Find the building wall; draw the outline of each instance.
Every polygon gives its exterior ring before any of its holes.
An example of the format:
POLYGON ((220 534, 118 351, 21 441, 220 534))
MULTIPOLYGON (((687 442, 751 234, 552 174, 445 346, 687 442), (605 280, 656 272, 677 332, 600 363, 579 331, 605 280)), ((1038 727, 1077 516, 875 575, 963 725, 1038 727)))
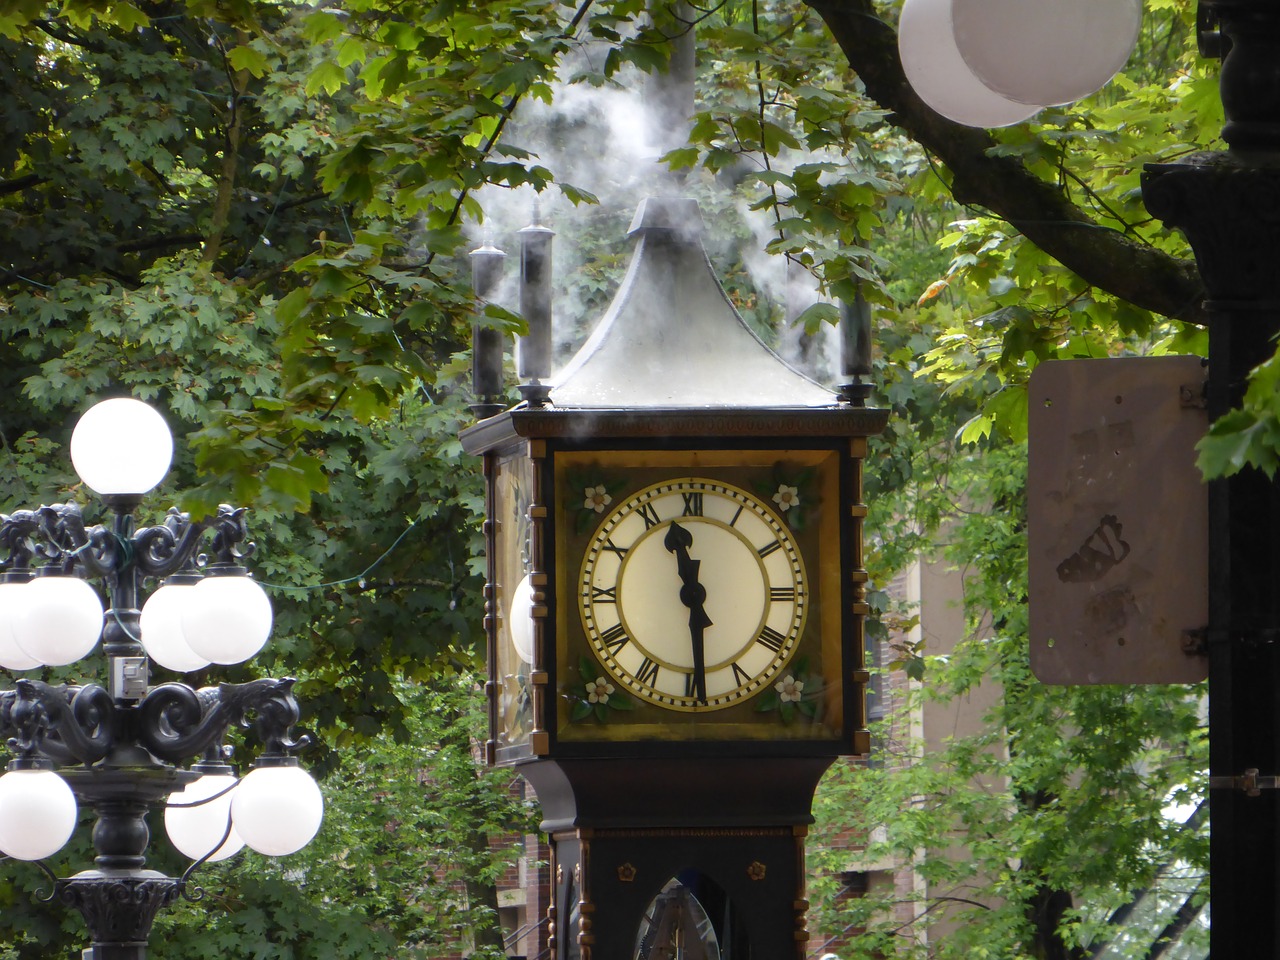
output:
MULTIPOLYGON (((884 763, 941 748, 946 740, 978 734, 1000 691, 997 685, 984 685, 966 697, 944 703, 928 702, 909 711, 903 709, 918 682, 909 679, 903 670, 883 670, 877 682, 871 720, 890 719, 872 763, 884 763)), ((841 835, 835 842, 849 854, 841 881, 846 899, 893 890, 893 922, 923 944, 945 938, 955 922, 944 898, 955 897, 982 902, 981 890, 970 888, 931 888, 914 862, 900 862, 885 858, 873 859, 864 852, 868 841, 875 838, 841 835)), ((889 584, 888 592, 919 619, 908 632, 891 637, 887 643, 924 641, 926 656, 950 654, 967 635, 963 573, 939 558, 922 558, 889 584)), ((811 954, 814 960, 832 954, 840 960, 853 960, 843 952, 844 936, 825 941, 815 940, 811 954)), ((946 855, 957 859, 967 856, 960 833, 946 855)), ((880 666, 893 657, 887 650, 871 651, 872 664, 880 666)))

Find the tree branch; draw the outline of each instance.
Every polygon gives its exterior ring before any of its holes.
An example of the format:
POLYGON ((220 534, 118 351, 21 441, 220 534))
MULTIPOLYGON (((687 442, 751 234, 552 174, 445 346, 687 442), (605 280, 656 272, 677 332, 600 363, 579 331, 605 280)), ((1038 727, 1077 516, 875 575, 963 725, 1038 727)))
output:
POLYGON ((1183 935, 1197 919, 1207 901, 1203 889, 1207 882, 1207 878, 1201 880, 1174 913, 1173 917, 1152 943, 1143 960, 1157 960, 1165 955, 1169 948, 1180 943, 1183 935))
POLYGON ((1092 221, 1058 186, 1040 179, 1015 157, 992 155, 996 142, 986 131, 957 124, 932 111, 911 89, 901 66, 894 29, 874 14, 872 0, 804 0, 827 25, 865 87, 868 95, 891 114, 890 120, 947 165, 953 176, 952 193, 958 203, 985 208, 1011 224, 1032 242, 1095 287, 1156 314, 1204 325, 1204 288, 1193 260, 1176 258, 1092 221))
POLYGON ((203 236, 198 233, 178 233, 123 242, 116 245, 116 249, 121 253, 142 252, 167 247, 182 246, 202 242, 203 236))
MULTIPOLYGON (((231 89, 229 123, 226 131, 224 148, 216 198, 211 217, 211 227, 200 259, 207 264, 213 264, 219 256, 223 239, 230 220, 231 205, 238 164, 247 101, 244 95, 249 83, 249 74, 247 70, 232 71, 229 60, 227 64, 228 81, 231 89)), ((222 52, 225 58, 227 53, 224 47, 222 52)))
POLYGON ((0 181, 0 195, 20 192, 30 187, 34 187, 46 182, 48 178, 35 174, 30 174, 12 180, 0 181))
MULTIPOLYGON (((202 242, 202 234, 188 233, 177 233, 137 239, 116 244, 112 249, 122 254, 145 252, 163 248, 177 247, 202 242)), ((0 288, 18 280, 43 277, 39 282, 57 279, 43 276, 57 267, 58 262, 51 257, 41 261, 11 268, 0 272, 0 288)), ((63 267, 74 267, 95 262, 96 256, 100 252, 99 248, 84 246, 64 254, 63 267)), ((137 281, 117 273, 112 275, 133 286, 137 281)))
POLYGON ((51 37, 66 44, 88 50, 95 53, 106 53, 106 48, 102 44, 93 42, 81 35, 77 34, 53 21, 45 19, 37 19, 32 21, 34 25, 51 37))

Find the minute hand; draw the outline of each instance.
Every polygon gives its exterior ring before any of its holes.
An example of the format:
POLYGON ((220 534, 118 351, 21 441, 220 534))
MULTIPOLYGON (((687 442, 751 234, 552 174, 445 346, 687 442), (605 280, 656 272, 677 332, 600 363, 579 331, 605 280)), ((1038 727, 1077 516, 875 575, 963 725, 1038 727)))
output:
POLYGON ((690 610, 689 622, 693 660, 693 690, 695 698, 702 702, 706 701, 704 630, 713 624, 705 610, 706 591, 699 581, 700 561, 689 557, 688 549, 692 544, 692 534, 674 522, 670 525, 664 540, 664 547, 676 557, 678 573, 681 579, 680 601, 690 610))

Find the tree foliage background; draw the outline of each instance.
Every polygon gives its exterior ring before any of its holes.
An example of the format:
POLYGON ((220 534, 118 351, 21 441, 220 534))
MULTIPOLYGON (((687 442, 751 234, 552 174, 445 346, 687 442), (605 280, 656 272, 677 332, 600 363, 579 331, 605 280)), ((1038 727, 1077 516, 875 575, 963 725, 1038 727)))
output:
MULTIPOLYGON (((259 577, 274 586, 278 629, 257 670, 294 673, 322 748, 310 762, 337 775, 325 837, 306 864, 245 864, 216 877, 218 911, 176 914, 156 955, 331 956, 437 950, 464 922, 434 885, 444 864, 467 863, 474 904, 491 904, 494 869, 482 839, 528 817, 497 783, 455 763, 458 703, 478 660, 481 495, 477 469, 459 468, 467 337, 475 310, 463 255, 487 228, 507 237, 527 220, 509 210, 535 192, 557 229, 562 327, 573 328, 599 314, 626 255, 618 239, 636 195, 673 186, 662 168, 603 150, 603 171, 570 161, 599 147, 602 102, 634 87, 637 71, 665 69, 675 40, 697 27, 697 102, 690 135, 662 164, 714 221, 715 259, 747 321, 784 347, 820 364, 833 301, 859 294, 878 304, 879 396, 895 413, 871 474, 870 498, 880 506, 875 575, 883 582, 961 511, 954 557, 975 572, 974 604, 995 617, 948 663, 905 648, 896 667, 924 677, 928 696, 962 696, 980 677, 998 677, 1007 691, 984 743, 959 743, 900 777, 874 773, 833 789, 831 826, 894 822, 894 852, 958 870, 943 857, 957 821, 969 825, 976 872, 1005 906, 974 911, 954 946, 998 956, 1080 956, 1087 938, 1107 935, 1082 912, 1084 903, 1118 902, 1171 857, 1203 858, 1203 851, 1161 817, 1162 804, 1192 783, 1200 754, 1194 701, 1173 690, 1044 691, 1026 673, 1018 468, 1029 370, 1044 359, 1202 349, 1198 281, 1185 244, 1144 213, 1137 188, 1141 166, 1214 145, 1221 119, 1211 67, 1195 59, 1191 0, 1148 0, 1141 45, 1124 74, 1095 97, 998 132, 964 129, 932 113, 904 83, 893 37, 898 4, 871 0, 732 0, 706 8, 631 0, 305 3, 292 0, 14 0, 0 10, 0 421, 5 505, 50 502, 81 494, 64 463, 69 427, 91 399, 126 391, 168 410, 180 453, 170 480, 147 504, 158 512, 173 499, 198 516, 223 500, 251 505, 259 577), (460 842, 434 829, 444 811, 477 829, 460 842), (1094 842, 1098 824, 1124 824, 1123 841, 1094 842), (977 786, 992 772, 1008 779, 997 795, 977 786), (210 938, 187 937, 198 915, 210 938), (743 252, 767 249, 771 270, 743 252)), ((78 920, 30 903, 34 879, 9 867, 0 888, 9 951, 24 959, 68 952, 81 937, 78 920)), ((1210 474, 1277 462, 1267 367, 1247 407, 1203 447, 1210 474)), ((885 951, 918 949, 918 942, 836 913, 818 917, 834 931, 858 921, 885 951)), ((518 316, 491 304, 480 322, 518 330, 518 316)))

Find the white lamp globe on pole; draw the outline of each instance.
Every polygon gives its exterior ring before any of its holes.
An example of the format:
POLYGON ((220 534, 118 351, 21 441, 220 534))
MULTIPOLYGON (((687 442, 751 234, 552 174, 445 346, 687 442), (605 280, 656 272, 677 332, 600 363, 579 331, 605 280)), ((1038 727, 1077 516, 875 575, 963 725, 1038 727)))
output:
POLYGON ((232 824, 231 803, 239 780, 231 773, 210 773, 202 776, 181 791, 170 796, 165 809, 164 820, 167 835, 177 850, 194 861, 208 858, 207 862, 221 861, 237 853, 245 845, 232 824))
POLYGON ((103 496, 142 496, 162 481, 171 464, 173 448, 172 435, 162 416, 153 407, 132 398, 113 398, 99 403, 89 409, 75 425, 70 444, 70 454, 76 472, 86 485, 103 496))
POLYGON ((244 568, 233 564, 210 565, 204 578, 192 589, 190 602, 182 612, 182 632, 193 654, 214 663, 226 665, 240 663, 254 656, 265 644, 270 634, 273 621, 272 605, 264 589, 248 575, 244 568))
MULTIPOLYGON (((15 629, 21 615, 27 597, 26 588, 30 580, 24 579, 1 579, 0 584, 0 667, 13 671, 22 671, 32 669, 42 665, 38 659, 24 652, 18 644, 15 629)), ((6 572, 2 577, 10 577, 12 573, 6 572)))
POLYGON ((314 779, 292 759, 274 759, 264 757, 242 780, 235 792, 232 802, 232 816, 236 831, 251 849, 268 856, 284 856, 300 850, 315 836, 322 822, 324 805, 322 794, 314 779))
POLYGON ((75 829, 78 813, 75 797, 66 782, 51 769, 42 766, 22 765, 30 761, 14 760, 0 780, 0 852, 14 859, 28 861, 42 860, 54 854, 67 843, 75 829))
POLYGON ((1006 126, 1027 120, 1040 110, 1041 106, 1015 101, 983 84, 965 61, 957 45, 952 22, 952 0, 905 0, 900 14, 898 36, 900 58, 909 83, 918 96, 935 111, 953 121, 970 126, 989 128, 1006 126))
POLYGON ((70 664, 86 656, 96 645, 103 629, 104 607, 96 590, 85 581, 73 575, 46 567, 40 574, 23 588, 26 592, 18 609, 14 627, 14 639, 23 653, 45 665, 58 666, 70 664))
POLYGON ((193 672, 208 667, 211 661, 194 653, 186 638, 183 622, 184 613, 196 600, 195 586, 202 580, 197 574, 180 573, 171 576, 145 601, 140 614, 140 641, 149 658, 164 668, 177 672, 193 672))
POLYGON ((1102 87, 1122 68, 1134 49, 1142 21, 1142 0, 950 0, 955 43, 968 67, 985 86, 1017 102, 1044 105, 1066 104, 1090 95, 1102 87))

